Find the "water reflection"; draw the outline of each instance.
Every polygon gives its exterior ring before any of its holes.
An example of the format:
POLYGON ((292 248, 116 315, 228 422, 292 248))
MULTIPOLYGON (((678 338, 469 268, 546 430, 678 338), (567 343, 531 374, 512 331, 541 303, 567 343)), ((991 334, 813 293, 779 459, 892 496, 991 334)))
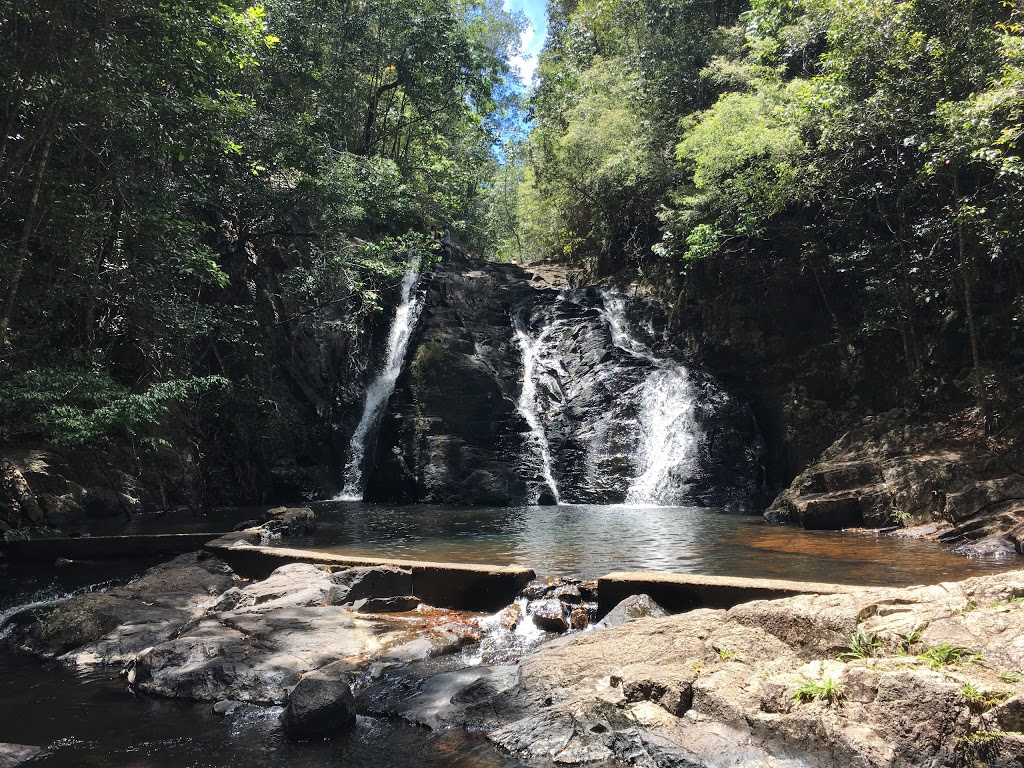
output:
POLYGON ((316 535, 288 544, 358 555, 505 565, 527 565, 545 575, 596 577, 614 570, 636 569, 869 584, 906 584, 958 579, 1017 566, 1016 558, 963 558, 934 543, 861 533, 823 532, 768 526, 758 517, 736 516, 693 507, 653 507, 622 505, 566 505, 554 507, 451 507, 428 505, 373 505, 331 502, 316 505, 318 528, 316 535))

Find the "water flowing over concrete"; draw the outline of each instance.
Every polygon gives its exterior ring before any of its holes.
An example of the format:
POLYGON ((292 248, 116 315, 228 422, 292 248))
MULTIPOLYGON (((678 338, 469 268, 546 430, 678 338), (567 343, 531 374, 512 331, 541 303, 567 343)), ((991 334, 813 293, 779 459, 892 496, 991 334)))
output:
POLYGON ((414 252, 401 286, 400 301, 388 337, 387 357, 381 370, 368 387, 363 412, 350 444, 348 463, 345 470, 344 485, 338 500, 362 500, 364 489, 364 463, 367 450, 376 436, 387 403, 394 390, 403 367, 409 343, 416 326, 421 306, 417 299, 417 290, 420 280, 420 255, 414 252))
POLYGON ((538 405, 536 377, 540 366, 554 365, 553 361, 539 359, 539 350, 552 331, 552 325, 545 328, 536 340, 530 337, 522 317, 518 315, 513 322, 517 341, 521 348, 523 357, 523 385, 517 406, 530 428, 533 446, 541 461, 541 472, 555 504, 559 503, 559 492, 553 473, 550 446, 542 423, 538 405))

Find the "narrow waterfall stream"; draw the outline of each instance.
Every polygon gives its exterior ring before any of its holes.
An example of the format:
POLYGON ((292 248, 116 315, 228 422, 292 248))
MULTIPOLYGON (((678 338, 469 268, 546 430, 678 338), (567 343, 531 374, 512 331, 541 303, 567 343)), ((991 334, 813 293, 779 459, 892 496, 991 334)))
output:
POLYGON ((541 461, 541 472, 555 504, 560 503, 560 495, 552 470, 552 462, 550 446, 544 429, 537 397, 537 379, 539 365, 543 364, 539 351, 545 340, 545 335, 551 333, 551 327, 546 328, 536 340, 529 335, 525 321, 520 315, 514 318, 514 328, 517 341, 522 351, 523 371, 523 385, 517 406, 530 428, 533 443, 541 461))
POLYGON ((696 419, 697 396, 686 366, 671 360, 656 356, 648 346, 631 331, 624 296, 602 291, 603 311, 614 345, 635 358, 641 359, 655 366, 643 383, 638 421, 638 440, 634 458, 636 473, 628 488, 625 502, 634 505, 669 505, 685 503, 689 481, 697 470, 701 431, 696 419))
POLYGON ((417 299, 417 290, 420 280, 420 254, 414 253, 401 286, 400 302, 389 332, 387 354, 383 367, 367 388, 365 404, 360 420, 351 440, 348 463, 345 469, 343 490, 337 500, 356 501, 362 500, 365 488, 364 475, 364 464, 367 449, 376 435, 387 403, 394 390, 403 366, 409 342, 415 329, 421 307, 417 299))

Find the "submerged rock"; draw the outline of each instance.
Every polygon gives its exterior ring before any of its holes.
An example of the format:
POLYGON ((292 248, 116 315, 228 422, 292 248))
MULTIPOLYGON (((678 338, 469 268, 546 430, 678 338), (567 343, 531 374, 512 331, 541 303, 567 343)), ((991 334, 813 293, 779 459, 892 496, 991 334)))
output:
POLYGON ((223 699, 215 703, 212 709, 213 713, 222 716, 229 716, 234 714, 240 710, 244 709, 246 705, 242 702, 229 699, 223 699))

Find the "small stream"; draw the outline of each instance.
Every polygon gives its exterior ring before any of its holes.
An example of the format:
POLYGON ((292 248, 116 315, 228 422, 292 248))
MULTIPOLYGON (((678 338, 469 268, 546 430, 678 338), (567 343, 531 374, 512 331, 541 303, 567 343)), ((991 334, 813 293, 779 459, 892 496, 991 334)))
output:
POLYGON ((282 765, 291 768, 413 768, 514 768, 523 764, 504 756, 482 738, 459 730, 433 732, 391 721, 360 717, 353 732, 334 740, 293 743, 283 739, 277 721, 279 709, 260 709, 227 718, 213 714, 210 704, 149 698, 128 693, 124 681, 110 670, 80 670, 0 653, 0 741, 45 746, 48 752, 29 765, 57 768, 259 768, 282 765))

